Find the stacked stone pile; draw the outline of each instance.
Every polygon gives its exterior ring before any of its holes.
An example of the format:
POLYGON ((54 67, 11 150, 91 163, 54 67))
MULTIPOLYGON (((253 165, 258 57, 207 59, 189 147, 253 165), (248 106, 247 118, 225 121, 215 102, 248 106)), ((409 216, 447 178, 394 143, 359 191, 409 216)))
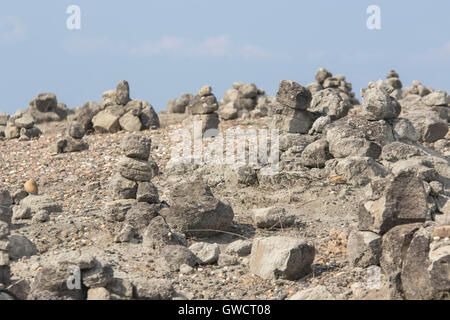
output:
POLYGON ((216 111, 217 111, 219 107, 216 96, 212 92, 211 86, 205 85, 198 91, 198 95, 192 98, 189 103, 186 107, 186 112, 191 115, 191 116, 183 121, 183 127, 192 128, 197 122, 201 127, 201 133, 203 134, 207 131, 212 129, 217 130, 219 123, 219 117, 216 111))
POLYGON ((120 232, 116 232, 114 241, 119 242, 128 242, 136 240, 138 241, 142 240, 146 227, 150 225, 151 220, 157 217, 161 208, 158 191, 151 181, 153 177, 158 174, 156 163, 150 158, 151 140, 145 137, 134 135, 130 135, 123 139, 121 143, 121 149, 124 155, 119 161, 116 175, 111 179, 110 196, 113 201, 105 204, 105 218, 110 222, 120 222, 120 232))
POLYGON ((279 129, 281 133, 297 133, 304 134, 308 132, 312 125, 314 119, 312 113, 307 110, 310 105, 312 97, 310 92, 308 89, 293 81, 282 80, 280 84, 276 97, 276 103, 270 112, 271 118, 269 124, 271 128, 279 129))
POLYGON ((349 105, 359 105, 359 101, 355 97, 351 83, 346 81, 346 77, 343 75, 337 75, 333 76, 333 74, 324 68, 320 68, 316 73, 315 78, 316 81, 308 85, 307 87, 313 95, 321 91, 326 90, 326 94, 322 93, 322 95, 328 95, 332 92, 338 94, 345 103, 349 105))
POLYGON ((18 139, 22 141, 26 141, 35 138, 39 138, 42 133, 40 129, 35 126, 35 122, 32 116, 21 111, 17 111, 15 114, 8 119, 5 127, 4 128, 4 136, 8 139, 18 139))
POLYGON ((238 118, 255 118, 267 116, 268 112, 268 106, 270 97, 266 96, 265 91, 257 87, 254 83, 234 82, 232 89, 227 90, 223 98, 220 102, 219 115, 222 120, 232 120, 238 118))
POLYGON ((132 100, 130 97, 130 91, 128 82, 122 80, 117 86, 116 90, 111 90, 102 94, 102 103, 89 102, 82 106, 77 112, 73 119, 76 123, 71 123, 69 129, 69 134, 74 138, 84 134, 93 130, 98 133, 114 133, 123 130, 130 132, 159 128, 160 125, 158 116, 151 105, 147 102, 139 100, 132 100), (76 127, 76 131, 72 130, 76 127))

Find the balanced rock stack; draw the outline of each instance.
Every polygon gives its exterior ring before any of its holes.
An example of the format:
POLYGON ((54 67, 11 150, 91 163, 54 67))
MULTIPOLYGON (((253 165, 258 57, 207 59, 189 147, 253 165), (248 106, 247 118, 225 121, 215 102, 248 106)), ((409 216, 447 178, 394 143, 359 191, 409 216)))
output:
POLYGON ((313 95, 323 90, 327 90, 327 92, 333 92, 339 95, 347 104, 354 105, 359 105, 359 101, 355 98, 355 94, 352 90, 352 84, 346 81, 346 77, 340 74, 333 76, 333 74, 324 68, 320 68, 316 73, 315 78, 316 82, 311 83, 307 87, 311 92, 312 96, 313 95))
POLYGON ((270 111, 271 113, 271 118, 269 124, 271 128, 279 129, 283 133, 299 133, 303 134, 308 133, 314 119, 312 113, 307 110, 310 105, 312 97, 311 93, 308 89, 293 81, 284 80, 280 83, 276 98, 276 103, 270 111))
POLYGON ((10 262, 8 250, 9 245, 8 238, 10 231, 9 227, 11 222, 12 212, 11 210, 12 200, 11 196, 8 190, 0 190, 0 300, 2 300, 2 291, 9 285, 10 281, 10 271, 9 262, 10 262))
POLYGON ((220 102, 219 115, 222 120, 232 120, 238 118, 255 118, 265 116, 267 115, 267 108, 264 108, 266 95, 264 90, 256 87, 258 86, 252 83, 234 82, 232 89, 227 90, 223 98, 220 102))
POLYGON ((106 220, 115 224, 121 229, 118 232, 114 230, 116 234, 114 241, 118 242, 142 241, 154 250, 162 244, 179 244, 175 235, 170 239, 171 230, 159 216, 159 212, 162 207, 159 198, 158 190, 151 181, 154 176, 158 174, 155 162, 149 161, 151 146, 151 140, 145 137, 134 135, 130 135, 123 139, 121 143, 121 149, 124 155, 119 161, 116 174, 111 181, 110 196, 114 201, 105 204, 105 216, 106 220), (167 234, 161 234, 162 230, 167 230, 167 234), (149 227, 152 232, 145 232, 149 227), (153 233, 159 229, 158 234, 153 233), (160 238, 156 237, 160 234, 160 238))
POLYGON ((414 171, 405 170, 383 179, 376 180, 371 183, 366 199, 362 202, 360 208, 358 229, 353 231, 350 235, 348 245, 349 260, 352 265, 358 267, 381 266, 381 270, 385 278, 385 283, 390 299, 426 299, 441 298, 450 292, 450 227, 448 219, 439 223, 430 221, 426 222, 429 209, 427 205, 430 200, 422 179, 414 171))
POLYGON ((193 103, 195 96, 191 94, 184 94, 179 98, 175 98, 168 101, 166 106, 167 108, 167 112, 173 114, 182 114, 186 113, 187 109, 188 106, 193 103))
POLYGON ((42 133, 40 129, 36 126, 33 117, 23 111, 17 111, 13 116, 8 119, 6 126, 4 130, 4 134, 7 139, 15 139, 19 138, 19 140, 24 141, 29 140, 33 138, 38 138, 42 133))
POLYGON ((199 90, 198 95, 193 98, 191 102, 187 107, 186 112, 193 116, 188 118, 183 121, 183 125, 187 127, 191 127, 196 125, 196 123, 201 124, 201 131, 202 135, 208 130, 213 129, 217 130, 220 121, 217 113, 216 112, 218 109, 218 104, 217 100, 215 96, 212 92, 211 86, 205 85, 199 90))
MULTIPOLYGON (((88 102, 80 108, 73 120, 79 123, 70 125, 81 129, 75 134, 80 136, 82 131, 87 132, 92 129, 99 133, 115 133, 122 130, 133 132, 150 129, 155 129, 160 127, 159 118, 151 105, 147 102, 139 100, 131 100, 129 85, 127 81, 121 81, 117 86, 116 90, 111 90, 102 94, 102 103, 88 102)), ((73 139, 77 137, 72 135, 73 139)))
POLYGON ((58 102, 55 94, 51 93, 41 93, 34 98, 29 104, 29 109, 26 110, 25 113, 30 115, 33 119, 36 124, 55 121, 61 121, 65 119, 70 113, 70 111, 64 103, 58 102))

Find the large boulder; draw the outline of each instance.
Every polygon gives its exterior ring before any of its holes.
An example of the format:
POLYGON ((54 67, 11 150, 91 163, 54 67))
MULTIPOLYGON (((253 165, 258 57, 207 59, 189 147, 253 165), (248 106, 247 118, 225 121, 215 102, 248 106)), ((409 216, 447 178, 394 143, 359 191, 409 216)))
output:
POLYGON ((254 240, 251 253, 250 262, 250 271, 255 274, 265 279, 279 279, 296 280, 305 276, 311 271, 311 265, 314 261, 315 251, 314 247, 304 240, 295 238, 276 236, 278 237, 260 238, 254 240))
POLYGON ((361 116, 347 116, 327 126, 325 134, 327 140, 329 144, 329 152, 336 158, 344 158, 350 156, 357 156, 370 157, 375 159, 379 157, 383 146, 394 141, 394 139, 391 126, 383 120, 379 121, 369 121, 361 116))
POLYGON ((214 197, 209 187, 203 181, 195 181, 193 182, 187 182, 176 185, 172 189, 169 197, 170 209, 161 213, 171 228, 189 236, 194 236, 205 237, 229 228, 234 218, 234 214, 231 207, 223 203, 214 197))
POLYGON ((295 109, 302 110, 306 110, 309 106, 311 102, 312 98, 311 93, 308 89, 293 81, 284 80, 280 82, 279 89, 276 96, 277 101, 284 106, 295 109))
POLYGON ((385 234, 382 239, 382 252, 380 260, 380 265, 384 274, 386 275, 392 298, 400 298, 402 293, 401 273, 406 252, 416 231, 418 231, 422 225, 422 223, 416 223, 414 224, 407 224, 394 227, 385 234))
POLYGON ((312 100, 308 110, 313 112, 317 112, 325 116, 329 116, 333 119, 338 119, 346 116, 348 113, 350 107, 350 103, 342 98, 335 90, 331 89, 326 89, 317 92, 312 96, 312 100))
POLYGON ((374 265, 378 265, 379 263, 381 252, 381 238, 378 234, 368 231, 359 231, 355 230, 350 233, 347 246, 348 252, 349 260, 352 266, 365 268, 374 265))
POLYGON ((365 185, 376 178, 383 178, 388 174, 387 170, 373 159, 369 157, 352 156, 344 159, 332 159, 326 162, 326 170, 331 177, 335 177, 337 176, 344 177, 346 181, 351 183, 354 185, 365 185))
POLYGON ((367 119, 372 121, 381 120, 393 119, 398 117, 401 111, 401 107, 397 100, 391 97, 387 91, 380 87, 376 87, 365 90, 363 97, 362 109, 362 113, 367 119))
POLYGON ((412 171, 404 171, 393 177, 389 177, 372 182, 368 200, 360 206, 359 215, 359 230, 370 231, 377 233, 384 234, 395 226, 399 225, 425 221, 428 212, 427 201, 427 195, 424 188, 423 181, 412 171))

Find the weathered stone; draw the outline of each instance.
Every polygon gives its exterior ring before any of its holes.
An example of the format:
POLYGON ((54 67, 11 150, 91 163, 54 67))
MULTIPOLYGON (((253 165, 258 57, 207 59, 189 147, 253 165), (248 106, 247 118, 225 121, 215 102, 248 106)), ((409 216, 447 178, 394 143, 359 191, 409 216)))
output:
POLYGON ((57 107, 57 99, 55 94, 49 93, 44 93, 37 95, 30 103, 30 107, 34 108, 41 112, 50 112, 54 111, 57 107))
POLYGON ((4 132, 5 134, 5 138, 8 139, 15 139, 20 137, 20 132, 18 127, 9 125, 7 126, 6 127, 4 132))
POLYGON ((114 222, 120 222, 124 221, 128 211, 138 202, 135 200, 127 199, 129 200, 118 200, 110 202, 105 203, 104 214, 104 216, 107 221, 114 222))
POLYGON ((248 240, 236 240, 228 245, 225 250, 225 253, 238 255, 239 257, 243 257, 247 256, 251 254, 252 245, 252 241, 248 240))
POLYGON ((111 181, 109 191, 110 195, 113 200, 128 199, 136 199, 137 187, 138 186, 136 182, 125 178, 121 175, 117 173, 111 181))
POLYGON ((282 80, 279 86, 279 89, 276 96, 277 101, 281 104, 288 107, 295 109, 302 110, 306 110, 309 106, 311 102, 312 97, 310 92, 308 89, 293 81, 282 80))
POLYGON ((8 207, 12 205, 13 204, 13 200, 9 191, 5 189, 0 189, 0 206, 6 206, 8 207))
POLYGON ((281 115, 273 115, 269 121, 269 127, 273 129, 279 129, 283 133, 297 133, 304 134, 308 133, 311 127, 313 122, 312 117, 310 113, 306 111, 297 111, 294 117, 287 116, 281 115))
POLYGON ((69 134, 72 138, 77 139, 81 139, 84 137, 85 133, 85 128, 82 123, 81 123, 77 121, 73 121, 70 123, 69 130, 69 134))
POLYGON ((178 113, 182 114, 185 113, 187 105, 188 105, 188 100, 182 99, 172 99, 168 101, 166 107, 169 113, 178 113))
POLYGON ((142 235, 149 224, 150 224, 151 220, 158 216, 158 213, 160 209, 159 205, 150 204, 145 202, 139 202, 132 206, 128 211, 126 215, 125 221, 130 225, 137 231, 139 235, 142 235))
POLYGON ((103 266, 98 262, 94 268, 85 270, 81 270, 81 276, 83 284, 89 288, 95 288, 104 287, 108 285, 113 279, 113 269, 109 266, 103 266))
POLYGON ((239 261, 237 257, 236 256, 222 253, 222 254, 219 255, 219 258, 217 264, 222 267, 228 266, 232 266, 240 264, 239 263, 239 261))
POLYGON ((122 81, 117 85, 116 90, 116 95, 115 100, 118 105, 125 105, 131 100, 130 97, 129 85, 127 81, 122 81))
POLYGON ((374 265, 379 265, 379 263, 381 252, 381 237, 373 232, 367 231, 352 231, 349 236, 348 243, 347 247, 348 251, 349 260, 352 266, 365 268, 374 265))
POLYGON ((405 171, 392 178, 387 178, 376 183, 379 185, 384 183, 384 187, 373 196, 373 200, 370 200, 361 205, 359 213, 359 230, 366 231, 371 231, 377 233, 384 234, 392 228, 398 225, 419 222, 425 222, 427 211, 427 197, 424 189, 422 180, 410 171, 405 171))
POLYGON ((24 128, 27 129, 28 129, 32 128, 34 125, 34 120, 30 115, 26 114, 21 117, 17 119, 15 119, 14 123, 16 124, 14 125, 20 129, 24 128))
MULTIPOLYGON (((115 114, 110 110, 106 109, 102 111, 101 111, 92 118, 93 128, 94 128, 96 132, 103 133, 116 133, 116 132, 120 131, 120 127, 119 120, 122 116, 119 114, 115 114)), ((107 108, 111 108, 113 107, 109 107, 107 108)))
POLYGON ((151 204, 158 203, 159 203, 159 196, 157 188, 150 182, 140 182, 138 185, 137 193, 136 195, 136 199, 140 202, 146 202, 151 204))
POLYGON ((174 296, 175 292, 171 282, 168 280, 151 279, 144 281, 140 280, 133 283, 136 289, 136 298, 142 300, 170 300, 174 296))
POLYGON ((159 216, 150 221, 149 225, 148 225, 143 234, 143 243, 145 247, 153 250, 157 250, 162 248, 168 245, 185 245, 185 239, 181 236, 173 232, 165 221, 163 217, 159 216))
POLYGON ((313 300, 336 300, 334 296, 329 292, 325 286, 319 285, 312 288, 309 288, 296 293, 291 298, 290 296, 289 300, 298 300, 302 301, 313 300))
POLYGON ((401 272, 406 252, 416 231, 419 230, 422 225, 421 223, 417 223, 413 224, 408 224, 397 226, 388 231, 383 237, 382 242, 382 252, 380 261, 380 265, 384 273, 387 277, 388 283, 391 293, 392 298, 398 298, 402 295, 401 272))
POLYGON ((332 77, 332 74, 324 68, 320 68, 317 72, 315 76, 315 78, 318 83, 323 84, 323 83, 327 78, 332 77))
POLYGON ((142 125, 139 117, 133 114, 133 112, 128 112, 120 118, 119 123, 121 128, 126 131, 131 132, 137 132, 141 131, 142 127, 142 125))
POLYGON ((311 270, 311 265, 314 259, 315 253, 315 249, 305 241, 300 239, 285 237, 272 237, 263 239, 256 239, 253 244, 250 261, 250 271, 255 274, 265 279, 276 279, 280 278, 290 280, 296 280, 308 274, 311 270))
POLYGON ((220 252, 220 248, 217 244, 213 244, 201 242, 197 242, 190 246, 189 249, 194 255, 196 255, 199 260, 199 263, 204 265, 213 264, 217 262, 219 257, 220 252))
POLYGON ((403 141, 403 140, 415 142, 419 140, 419 136, 416 130, 413 125, 408 119, 398 118, 393 121, 393 130, 394 138, 397 140, 403 141))
POLYGON ((326 133, 326 138, 329 144, 329 152, 336 158, 344 158, 350 156, 364 156, 376 159, 381 153, 381 148, 385 145, 394 141, 392 131, 392 127, 384 121, 368 121, 364 118, 360 116, 347 116, 327 126, 326 133))
POLYGON ((179 271, 181 265, 186 264, 184 265, 194 266, 199 263, 199 259, 187 248, 183 246, 175 245, 170 245, 163 248, 160 253, 160 256, 157 260, 157 265, 164 271, 168 272, 172 272, 179 271))
POLYGON ((272 229, 277 228, 284 228, 292 226, 295 221, 295 216, 287 213, 285 208, 277 207, 273 207, 269 208, 265 208, 257 209, 252 210, 252 216, 254 224, 258 228, 272 229))
POLYGON ((401 111, 401 107, 399 103, 386 92, 383 88, 375 87, 366 90, 363 96, 362 110, 362 114, 369 120, 375 120, 392 119, 398 117, 401 111))
POLYGON ((18 260, 24 257, 28 258, 37 253, 36 245, 25 237, 21 235, 12 235, 7 239, 9 240, 8 249, 9 255, 12 260, 18 260))
POLYGON ((147 130, 148 129, 157 129, 161 127, 159 118, 152 105, 147 102, 143 101, 142 104, 142 112, 140 116, 141 124, 142 122, 143 129, 147 130))
POLYGON ((30 287, 30 292, 28 296, 28 300, 81 300, 83 294, 81 289, 69 289, 67 286, 67 281, 70 275, 66 270, 61 270, 45 267, 37 273, 30 287))
POLYGON ((106 289, 102 287, 97 288, 89 289, 87 293, 87 300, 92 301, 96 301, 109 300, 111 299, 111 295, 109 291, 106 289))
POLYGON ((66 137, 61 139, 57 141, 54 147, 54 151, 57 153, 64 153, 79 152, 84 151, 89 149, 89 145, 84 141, 80 140, 76 140, 70 137, 66 137))
POLYGON ((198 92, 198 95, 201 97, 208 96, 212 94, 212 87, 208 85, 203 86, 198 92))
POLYGON ((355 156, 342 159, 333 159, 326 162, 326 169, 331 177, 336 176, 341 176, 345 178, 345 180, 355 185, 365 185, 369 183, 372 179, 376 178, 385 177, 387 173, 386 169, 371 158, 367 157, 360 157, 355 156))
POLYGON ((190 236, 196 235, 202 237, 213 235, 217 231, 226 230, 230 226, 234 216, 232 208, 218 200, 214 197, 209 187, 201 181, 196 181, 192 183, 182 183, 173 187, 170 193, 170 199, 171 207, 164 216, 169 226, 173 229, 190 236))
POLYGON ((311 103, 308 110, 312 112, 317 112, 325 116, 329 116, 333 119, 338 119, 346 116, 348 113, 350 105, 347 101, 344 101, 340 95, 335 91, 331 89, 326 89, 318 92, 313 95, 311 103))
POLYGON ((406 160, 412 157, 422 155, 422 154, 419 148, 414 146, 399 142, 394 142, 383 147, 381 157, 384 160, 388 161, 395 162, 399 160, 406 160))
POLYGON ((404 257, 401 275, 401 281, 404 294, 406 299, 411 300, 427 300, 433 298, 434 292, 431 283, 430 274, 428 270, 429 263, 428 258, 431 233, 425 228, 420 228, 414 235, 404 257))
POLYGON ((447 106, 448 104, 448 97, 446 92, 441 90, 439 91, 435 91, 425 96, 422 100, 425 105, 430 106, 447 106))
POLYGON ((148 160, 150 155, 151 145, 151 139, 143 136, 135 135, 130 135, 121 140, 120 147, 125 156, 136 159, 144 160, 148 160))
POLYGON ((127 157, 122 157, 119 161, 117 165, 119 173, 125 178, 135 181, 149 181, 153 178, 152 169, 149 162, 144 160, 135 159, 127 157))
POLYGON ((29 208, 32 215, 39 212, 39 211, 44 210, 49 213, 58 212, 62 212, 62 207, 54 200, 50 196, 46 195, 35 195, 31 194, 23 199, 20 203, 20 207, 25 208, 29 208))
POLYGON ((324 139, 320 139, 308 145, 302 153, 300 161, 304 166, 312 168, 324 168, 326 161, 332 157, 329 153, 328 141, 324 139))

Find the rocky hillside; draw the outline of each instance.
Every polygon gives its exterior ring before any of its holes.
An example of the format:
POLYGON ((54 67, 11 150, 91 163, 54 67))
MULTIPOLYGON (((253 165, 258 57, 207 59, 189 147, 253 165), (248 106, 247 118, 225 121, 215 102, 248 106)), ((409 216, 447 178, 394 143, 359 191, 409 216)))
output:
POLYGON ((101 102, 89 102, 73 110, 58 102, 55 94, 39 94, 30 103, 30 107, 11 116, 0 111, 0 300, 218 299, 306 300, 405 299, 450 299, 450 137, 448 129, 450 99, 446 92, 428 88, 417 81, 405 88, 393 69, 385 79, 370 83, 361 90, 362 101, 356 99, 351 83, 342 75, 335 75, 323 68, 317 71, 314 83, 304 86, 294 81, 282 80, 275 98, 253 84, 235 83, 219 101, 210 86, 168 101, 167 110, 157 114, 149 102, 130 99, 128 82, 123 81, 113 90, 103 93, 101 102))

